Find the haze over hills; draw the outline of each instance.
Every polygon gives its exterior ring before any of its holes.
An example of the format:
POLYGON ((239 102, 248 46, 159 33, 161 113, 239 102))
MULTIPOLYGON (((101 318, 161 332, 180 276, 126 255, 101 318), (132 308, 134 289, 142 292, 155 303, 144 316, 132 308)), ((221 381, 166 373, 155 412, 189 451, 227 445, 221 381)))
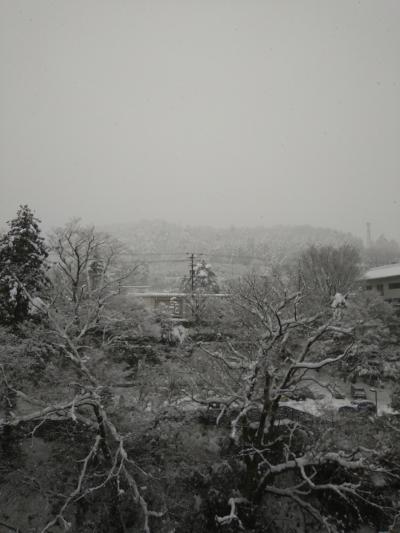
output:
POLYGON ((334 229, 309 226, 286 226, 282 225, 269 227, 240 227, 232 226, 224 229, 207 226, 185 226, 171 223, 161 220, 154 220, 128 224, 111 225, 101 228, 120 239, 130 246, 134 252, 153 253, 176 253, 197 252, 211 255, 226 254, 239 257, 249 256, 264 257, 271 253, 276 255, 296 253, 307 246, 313 244, 337 246, 346 243, 350 243, 360 248, 363 246, 362 240, 349 233, 345 233, 334 229))

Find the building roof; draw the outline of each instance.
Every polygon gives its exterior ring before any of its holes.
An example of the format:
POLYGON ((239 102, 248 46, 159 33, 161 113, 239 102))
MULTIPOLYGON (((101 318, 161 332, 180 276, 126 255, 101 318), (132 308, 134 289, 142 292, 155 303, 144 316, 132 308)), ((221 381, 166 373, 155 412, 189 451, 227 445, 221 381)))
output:
POLYGON ((373 280, 378 279, 389 278, 393 277, 400 276, 400 263, 386 265, 370 269, 364 274, 363 279, 368 280, 373 280))

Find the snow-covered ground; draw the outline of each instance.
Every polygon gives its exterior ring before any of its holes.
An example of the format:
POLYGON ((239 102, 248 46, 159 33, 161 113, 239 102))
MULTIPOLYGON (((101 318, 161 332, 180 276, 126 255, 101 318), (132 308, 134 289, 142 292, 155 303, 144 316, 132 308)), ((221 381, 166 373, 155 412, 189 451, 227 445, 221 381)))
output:
MULTIPOLYGON (((337 412, 340 407, 351 405, 351 398, 342 399, 336 399, 328 395, 319 400, 307 399, 303 401, 297 401, 289 400, 280 404, 283 406, 287 406, 317 416, 325 416, 331 412, 337 412)), ((378 415, 395 413, 388 404, 378 403, 378 415)), ((368 398, 372 401, 375 399, 368 398)))
MULTIPOLYGON (((310 389, 318 396, 324 396, 320 399, 308 399, 300 401, 289 400, 281 404, 306 412, 315 416, 319 416, 326 415, 330 411, 335 412, 341 407, 351 405, 352 398, 350 392, 351 384, 345 382, 337 377, 333 377, 326 372, 321 372, 309 371, 304 381, 304 385, 310 389), (346 397, 343 399, 335 399, 325 387, 318 385, 318 382, 333 385, 346 397)), ((375 387, 377 392, 378 408, 378 415, 389 414, 396 412, 390 406, 390 397, 392 390, 392 386, 386 383, 384 388, 375 387)), ((375 395, 370 385, 358 381, 355 385, 363 387, 366 392, 367 399, 375 404, 375 395)))

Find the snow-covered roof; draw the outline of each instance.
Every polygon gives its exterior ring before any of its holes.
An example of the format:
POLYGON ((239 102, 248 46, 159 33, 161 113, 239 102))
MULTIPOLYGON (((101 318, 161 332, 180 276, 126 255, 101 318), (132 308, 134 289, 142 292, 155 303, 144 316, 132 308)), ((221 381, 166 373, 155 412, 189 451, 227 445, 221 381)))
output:
POLYGON ((366 280, 372 280, 400 276, 400 263, 386 265, 370 269, 364 274, 363 278, 366 280))

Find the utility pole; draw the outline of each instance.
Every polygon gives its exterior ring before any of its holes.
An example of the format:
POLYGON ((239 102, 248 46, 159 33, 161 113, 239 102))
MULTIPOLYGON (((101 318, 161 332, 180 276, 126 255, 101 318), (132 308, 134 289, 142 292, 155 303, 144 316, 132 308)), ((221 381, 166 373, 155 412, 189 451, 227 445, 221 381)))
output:
POLYGON ((196 254, 192 252, 187 252, 187 255, 189 256, 189 260, 190 280, 191 292, 193 295, 194 291, 194 265, 195 257, 203 255, 204 254, 196 254))
POLYGON ((194 253, 191 253, 190 256, 190 270, 191 288, 191 292, 193 295, 194 289, 194 253))

